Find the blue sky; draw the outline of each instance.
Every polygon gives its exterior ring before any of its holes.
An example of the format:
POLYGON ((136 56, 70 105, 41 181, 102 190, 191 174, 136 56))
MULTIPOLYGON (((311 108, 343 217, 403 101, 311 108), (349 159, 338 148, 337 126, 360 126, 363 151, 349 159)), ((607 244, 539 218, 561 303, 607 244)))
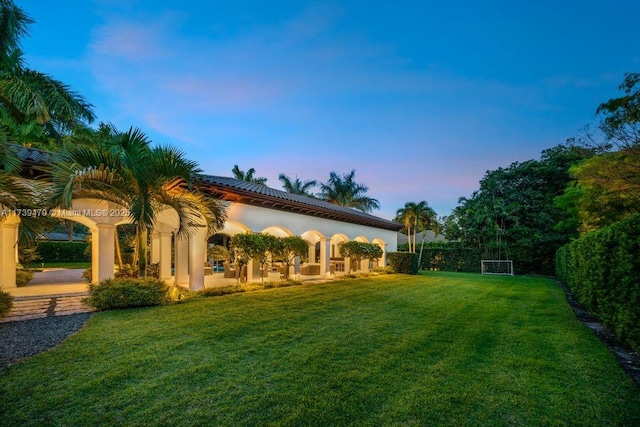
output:
POLYGON ((207 173, 230 176, 234 163, 244 170, 253 167, 275 188, 281 188, 278 173, 326 182, 331 171, 343 173, 356 169, 356 180, 369 186, 369 195, 379 200, 382 208, 373 214, 390 219, 405 202, 427 200, 440 216, 449 214, 461 196, 470 196, 487 170, 538 157, 541 151, 561 143, 595 121, 594 112, 600 103, 616 95, 625 72, 640 71, 640 3, 636 1, 391 1, 264 1, 66 0, 62 2, 16 1, 36 21, 23 44, 27 64, 68 84, 93 104, 99 120, 112 122, 121 130, 139 126, 154 142, 177 145, 207 173))

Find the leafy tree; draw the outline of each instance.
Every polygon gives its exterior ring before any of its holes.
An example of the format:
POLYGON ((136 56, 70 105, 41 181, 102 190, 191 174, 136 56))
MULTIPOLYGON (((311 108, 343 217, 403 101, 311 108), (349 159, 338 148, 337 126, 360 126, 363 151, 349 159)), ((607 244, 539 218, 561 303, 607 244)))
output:
POLYGON ((284 174, 280 174, 278 179, 282 182, 284 190, 290 193, 295 194, 301 195, 309 197, 315 197, 309 190, 317 185, 317 180, 308 180, 302 181, 296 177, 295 180, 291 180, 291 178, 284 174))
POLYGON ((342 206, 359 210, 365 212, 370 212, 374 209, 379 209, 379 201, 365 195, 368 190, 367 186, 355 182, 355 169, 350 172, 341 176, 335 172, 331 172, 329 180, 325 183, 320 184, 321 191, 318 196, 324 200, 342 206))
POLYGON ((273 255, 277 258, 282 260, 284 264, 284 278, 288 280, 289 274, 290 266, 294 264, 296 257, 300 257, 302 261, 306 260, 308 256, 309 246, 307 242, 299 236, 286 236, 288 237, 279 238, 273 249, 273 255))
POLYGON ((480 183, 480 189, 472 194, 471 198, 461 198, 453 213, 457 230, 446 238, 463 241, 469 247, 479 251, 484 258, 513 259, 516 270, 525 273, 553 274, 554 256, 556 250, 565 243, 575 234, 575 230, 559 229, 555 226, 566 216, 564 211, 554 204, 554 198, 562 193, 571 179, 569 172, 570 166, 590 156, 593 151, 582 147, 561 145, 542 152, 541 159, 514 163, 507 168, 501 168, 487 173, 480 183))
POLYGON ((351 273, 351 265, 355 262, 360 262, 364 259, 378 260, 382 256, 383 252, 381 248, 378 245, 364 242, 354 241, 349 241, 340 245, 340 255, 345 258, 350 258, 348 275, 351 273))
MULTIPOLYGON (((206 222, 211 233, 223 225, 226 218, 226 208, 221 202, 208 198, 190 187, 199 170, 196 163, 185 158, 183 152, 171 146, 151 147, 148 139, 140 130, 131 128, 126 132, 120 132, 112 126, 104 125, 91 137, 92 145, 78 144, 58 153, 51 170, 53 186, 52 201, 63 208, 70 208, 74 198, 94 198, 115 203, 129 210, 130 218, 136 229, 136 248, 134 263, 138 265, 140 275, 146 274, 148 243, 148 235, 155 225, 158 212, 167 207, 175 209, 180 219, 179 235, 188 235, 195 232, 198 222, 206 222), (186 189, 175 184, 181 181, 185 183, 186 189)), ((84 135, 78 138, 88 138, 84 135)))
POLYGON ((267 178, 263 177, 256 177, 254 176, 256 172, 254 168, 251 168, 245 172, 239 169, 238 165, 234 165, 232 172, 235 178, 240 180, 258 184, 266 185, 267 178))
POLYGON ((638 211, 640 207, 640 73, 628 73, 619 88, 623 92, 622 96, 608 100, 599 106, 596 113, 601 119, 599 127, 605 139, 603 143, 597 143, 590 135, 584 143, 595 148, 598 154, 571 168, 571 174, 575 180, 556 201, 557 205, 566 211, 568 218, 561 223, 561 227, 576 227, 582 232, 588 232, 619 221, 638 211))
POLYGON ((75 92, 67 85, 46 74, 27 68, 24 64, 20 41, 28 32, 28 26, 34 22, 24 11, 10 0, 0 0, 0 134, 6 138, 19 140, 24 138, 25 133, 42 140, 45 134, 55 139, 86 122, 92 122, 95 118, 91 105, 82 96, 75 92), (44 133, 37 132, 29 125, 34 122, 43 127, 44 133))

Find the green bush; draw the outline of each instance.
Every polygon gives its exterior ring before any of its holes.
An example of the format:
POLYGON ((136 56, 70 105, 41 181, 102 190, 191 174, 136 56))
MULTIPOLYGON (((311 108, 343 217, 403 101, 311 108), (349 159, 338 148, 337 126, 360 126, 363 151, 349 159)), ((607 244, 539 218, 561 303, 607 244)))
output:
POLYGON ((607 326, 613 329, 618 339, 626 343, 636 351, 640 351, 640 213, 618 223, 591 233, 561 248, 556 252, 556 276, 565 283, 582 305, 607 326))
POLYGON ((452 271, 459 272, 480 272, 480 265, 481 257, 478 251, 464 246, 459 242, 431 242, 424 245, 420 268, 426 270, 452 271))
POLYGON ((27 285, 33 278, 33 272, 24 270, 17 270, 16 273, 16 286, 18 287, 22 287, 27 285))
POLYGON ((206 297, 220 296, 225 295, 242 292, 246 292, 245 291, 244 287, 239 285, 231 285, 231 286, 208 288, 203 289, 197 292, 200 295, 206 297))
POLYGON ((40 241, 37 245, 37 253, 38 251, 40 261, 45 263, 52 262, 86 262, 91 261, 90 249, 86 254, 85 251, 88 246, 90 247, 90 243, 84 242, 67 242, 45 241, 40 241))
POLYGON ((406 252, 392 252, 388 254, 388 259, 389 265, 395 273, 410 274, 416 275, 418 271, 418 255, 414 253, 406 252))
POLYGON ((394 274, 395 272, 391 266, 386 266, 382 267, 375 267, 373 270, 374 273, 385 274, 394 274))
POLYGON ((13 306, 13 299, 11 295, 7 292, 2 291, 1 286, 0 289, 0 318, 4 317, 7 313, 8 314, 13 306))
POLYGON ((106 279, 97 284, 93 284, 89 285, 89 296, 84 300, 90 305, 99 310, 152 306, 164 304, 170 300, 170 288, 164 282, 154 278, 141 279, 129 278, 123 278, 121 279, 106 279))
POLYGON ((89 283, 91 283, 93 279, 92 271, 92 267, 88 267, 88 268, 84 270, 82 274, 82 278, 89 283))

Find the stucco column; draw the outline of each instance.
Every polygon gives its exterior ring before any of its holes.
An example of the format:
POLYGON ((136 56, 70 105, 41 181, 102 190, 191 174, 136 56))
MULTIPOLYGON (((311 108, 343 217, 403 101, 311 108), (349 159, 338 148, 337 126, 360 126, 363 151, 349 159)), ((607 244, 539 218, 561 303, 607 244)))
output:
MULTIPOLYGON (((256 267, 259 271, 259 262, 253 259, 250 259, 247 264, 247 274, 246 283, 250 283, 254 281, 256 276, 255 271, 256 267), (257 263, 257 267, 256 266, 257 263)), ((259 278, 259 273, 258 273, 257 277, 259 278)))
POLYGON ((320 273, 322 277, 330 277, 330 240, 326 239, 320 239, 320 273))
POLYGON ((378 262, 378 266, 381 267, 385 267, 387 263, 387 255, 386 244, 382 245, 379 245, 381 248, 383 252, 378 262))
POLYGON ((3 221, 0 225, 0 267, 1 271, 0 282, 4 289, 12 288, 16 288, 16 267, 15 250, 17 242, 17 236, 18 224, 16 223, 3 221))
POLYGON ((171 244, 172 234, 168 232, 160 232, 159 235, 159 276, 161 280, 166 280, 171 278, 171 266, 172 262, 171 255, 171 244))
POLYGON ((344 260, 344 270, 343 274, 347 274, 350 271, 351 267, 351 258, 349 257, 345 257, 344 260))
POLYGON ((189 290, 197 290, 204 289, 204 261, 206 253, 205 246, 206 228, 202 227, 198 229, 195 235, 191 236, 188 241, 189 243, 189 290))
POLYGON ((311 244, 309 245, 308 258, 308 263, 315 263, 316 255, 315 244, 311 244))
POLYGON ((160 235, 158 231, 153 231, 151 235, 151 249, 150 264, 156 264, 160 262, 160 235))
POLYGON ((185 236, 181 237, 176 235, 175 240, 175 260, 174 264, 175 268, 175 277, 174 284, 178 286, 188 286, 189 282, 188 270, 189 238, 185 236))
POLYGON ((112 224, 97 224, 91 229, 92 237, 92 283, 98 283, 105 279, 114 277, 115 245, 115 238, 116 226, 112 224))

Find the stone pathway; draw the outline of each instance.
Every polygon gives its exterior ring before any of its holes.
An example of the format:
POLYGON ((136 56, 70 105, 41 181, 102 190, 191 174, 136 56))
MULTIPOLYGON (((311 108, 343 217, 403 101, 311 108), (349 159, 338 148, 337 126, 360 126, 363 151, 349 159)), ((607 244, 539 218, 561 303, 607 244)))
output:
POLYGON ((94 311, 94 309, 82 303, 82 299, 87 296, 85 294, 68 295, 16 298, 13 302, 13 308, 4 318, 0 319, 0 323, 17 321, 41 318, 55 316, 61 316, 94 311))

